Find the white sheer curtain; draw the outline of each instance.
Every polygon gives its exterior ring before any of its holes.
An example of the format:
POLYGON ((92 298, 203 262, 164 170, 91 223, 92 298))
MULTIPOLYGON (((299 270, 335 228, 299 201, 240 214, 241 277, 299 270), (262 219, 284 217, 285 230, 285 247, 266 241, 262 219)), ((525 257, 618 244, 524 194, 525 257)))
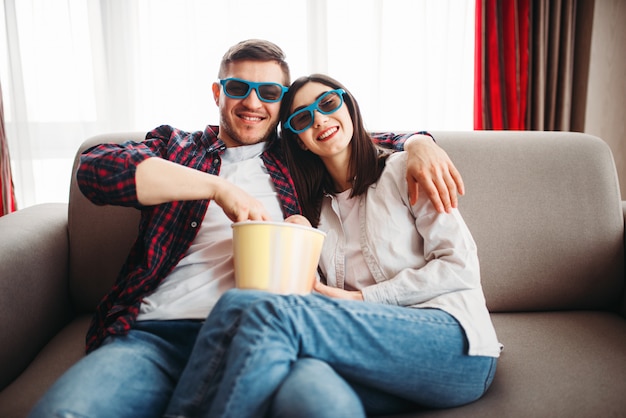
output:
POLYGON ((218 124, 218 113, 211 96, 210 84, 215 80, 220 58, 228 47, 245 38, 265 38, 285 49, 294 77, 315 72, 325 72, 343 82, 358 98, 369 130, 472 129, 473 44, 474 0, 465 0, 225 0, 0 0, 0 75, 4 92, 6 123, 19 208, 42 202, 67 201, 72 158, 82 140, 98 133, 131 130, 146 131, 165 123, 187 130, 202 130, 207 123, 218 124))

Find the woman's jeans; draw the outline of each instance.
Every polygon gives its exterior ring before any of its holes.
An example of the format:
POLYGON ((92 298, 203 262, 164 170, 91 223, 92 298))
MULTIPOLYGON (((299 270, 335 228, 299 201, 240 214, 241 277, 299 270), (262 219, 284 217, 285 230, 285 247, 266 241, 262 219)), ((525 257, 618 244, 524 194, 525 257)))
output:
MULTIPOLYGON (((263 417, 268 411, 273 412, 272 398, 283 399, 283 392, 307 390, 320 382, 315 373, 301 373, 296 383, 291 382, 299 360, 312 359, 326 364, 348 383, 348 389, 337 389, 348 398, 357 395, 368 414, 398 412, 417 405, 437 408, 458 406, 479 399, 493 381, 497 358, 467 355, 467 341, 463 330, 454 318, 439 309, 415 309, 372 303, 333 299, 313 294, 305 296, 281 296, 258 291, 233 289, 224 294, 201 329, 193 352, 167 409, 166 416, 263 417)), ((318 403, 327 403, 325 398, 317 398, 318 403)))

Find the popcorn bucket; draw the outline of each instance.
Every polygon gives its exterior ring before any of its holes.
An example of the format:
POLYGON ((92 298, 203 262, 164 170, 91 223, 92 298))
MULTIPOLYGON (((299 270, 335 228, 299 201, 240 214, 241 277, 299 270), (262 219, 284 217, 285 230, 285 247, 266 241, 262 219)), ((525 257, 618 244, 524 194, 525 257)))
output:
POLYGON ((235 275, 236 287, 242 289, 256 289, 282 294, 306 294, 311 292, 315 279, 315 275, 324 239, 326 234, 314 228, 298 224, 283 222, 253 221, 232 223, 235 275))

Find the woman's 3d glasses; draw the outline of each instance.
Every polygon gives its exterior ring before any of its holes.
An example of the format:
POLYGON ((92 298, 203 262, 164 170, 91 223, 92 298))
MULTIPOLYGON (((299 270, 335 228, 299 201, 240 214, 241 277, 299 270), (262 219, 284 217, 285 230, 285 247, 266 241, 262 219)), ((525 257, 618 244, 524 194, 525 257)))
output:
POLYGON ((343 104, 343 95, 346 91, 342 89, 337 89, 326 92, 313 103, 293 113, 287 120, 284 127, 297 134, 304 132, 312 126, 314 121, 314 111, 317 111, 322 114, 325 115, 331 114, 337 111, 343 104))
POLYGON ((219 80, 227 97, 235 99, 243 99, 247 97, 253 89, 256 90, 257 96, 261 101, 271 103, 279 102, 288 88, 278 83, 263 82, 259 83, 237 78, 228 78, 219 80))

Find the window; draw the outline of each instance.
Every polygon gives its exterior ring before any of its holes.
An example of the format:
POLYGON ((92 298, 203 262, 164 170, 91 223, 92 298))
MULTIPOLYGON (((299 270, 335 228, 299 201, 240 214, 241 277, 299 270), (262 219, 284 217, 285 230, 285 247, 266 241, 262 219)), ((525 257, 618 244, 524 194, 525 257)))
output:
POLYGON ((212 98, 211 83, 216 80, 219 61, 228 47, 244 38, 263 38, 275 42, 285 50, 294 78, 314 72, 324 72, 342 81, 358 99, 369 130, 472 130, 473 82, 473 0, 453 0, 277 0, 262 2, 251 0, 206 1, 202 0, 146 0, 100 1, 0 0, 0 74, 4 95, 5 117, 19 208, 48 201, 67 201, 72 159, 81 142, 92 135, 117 131, 147 131, 163 123, 187 130, 198 130, 220 121, 212 98))

